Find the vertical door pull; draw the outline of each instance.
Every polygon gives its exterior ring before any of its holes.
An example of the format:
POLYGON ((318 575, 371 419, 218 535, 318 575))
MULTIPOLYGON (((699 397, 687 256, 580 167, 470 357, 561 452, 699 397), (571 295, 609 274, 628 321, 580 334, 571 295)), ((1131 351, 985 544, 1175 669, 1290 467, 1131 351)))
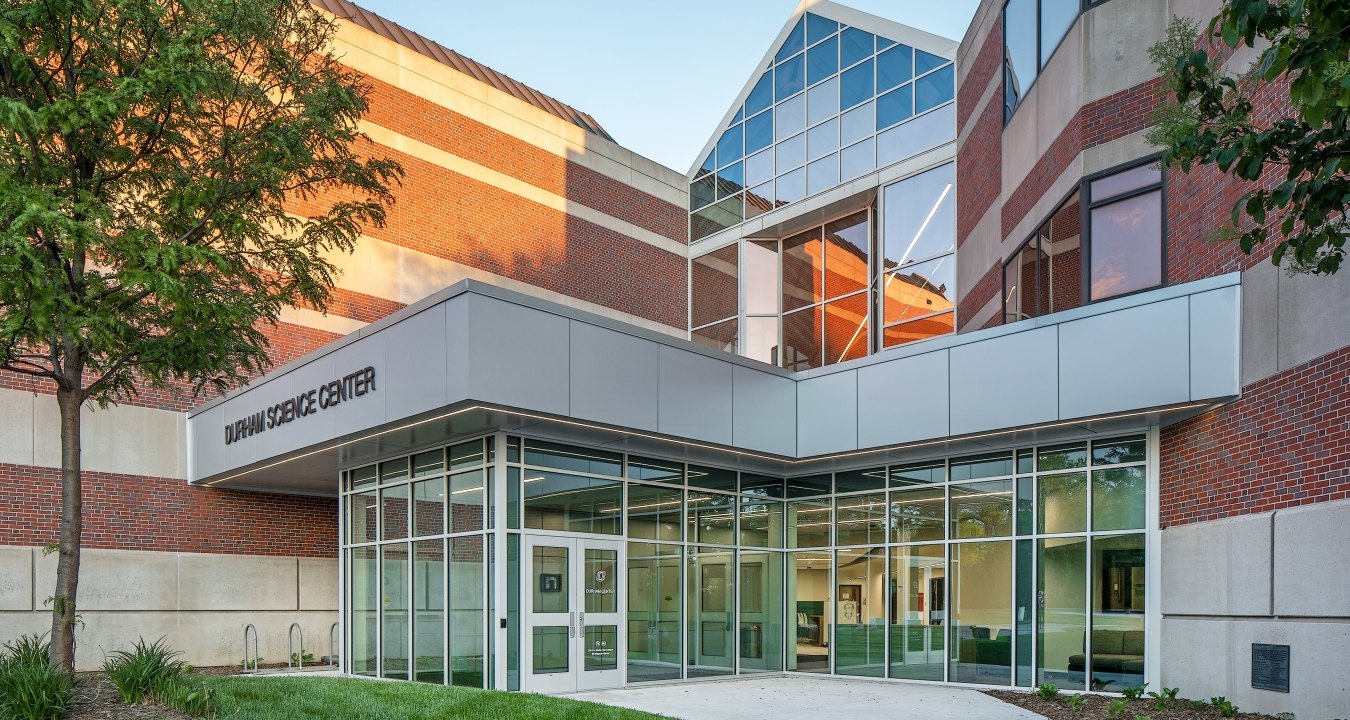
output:
POLYGON ((575 637, 575 621, 576 613, 572 611, 569 615, 569 638, 575 637))

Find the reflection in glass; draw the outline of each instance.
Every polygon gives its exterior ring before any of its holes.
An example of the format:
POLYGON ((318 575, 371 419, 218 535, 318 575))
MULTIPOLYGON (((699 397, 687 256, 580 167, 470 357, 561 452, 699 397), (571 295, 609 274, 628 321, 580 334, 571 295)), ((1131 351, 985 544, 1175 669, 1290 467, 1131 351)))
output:
POLYGON ((741 497, 739 524, 741 546, 772 548, 781 548, 783 543, 783 502, 762 498, 741 497))
POLYGON ((1013 506, 1013 480, 997 480, 950 486, 950 510, 953 538, 975 538, 1007 536, 1012 534, 1013 506))
POLYGON ((409 489, 407 485, 399 485, 385 488, 381 490, 381 516, 382 538, 386 540, 407 538, 409 529, 409 489))
POLYGON ((377 479, 376 467, 372 465, 353 470, 349 472, 350 489, 357 489, 364 486, 376 483, 377 479))
POLYGON ((1005 123, 1010 117, 1036 78, 1039 67, 1037 49, 1037 0, 1010 0, 1005 6, 1003 15, 1004 51, 1004 87, 1005 123))
POLYGON ((683 491, 679 489, 635 484, 629 484, 628 489, 628 537, 633 538, 677 541, 681 540, 681 510, 683 503, 683 491))
POLYGON ((377 617, 380 607, 380 591, 377 550, 374 546, 350 548, 350 579, 348 583, 350 591, 350 613, 351 673, 359 675, 374 676, 377 671, 378 625, 377 617))
POLYGON ((841 127, 841 144, 847 145, 863 138, 872 136, 875 129, 875 102, 868 102, 843 114, 840 119, 841 127))
POLYGON ((1041 229, 1039 234, 1040 250, 1039 256, 1044 264, 1039 276, 1038 295, 1040 313, 1056 312, 1080 306, 1082 302, 1081 206, 1078 200, 1078 194, 1074 193, 1041 229))
POLYGON ((953 573, 950 590, 952 637, 950 676, 951 681, 1003 685, 1011 684, 1012 616, 1010 590, 1012 586, 1012 541, 980 542, 953 544, 950 548, 953 573))
POLYGON ((532 576, 531 590, 533 594, 532 611, 536 613, 554 613, 569 612, 571 594, 568 590, 571 575, 569 558, 571 550, 565 546, 549 546, 539 545, 532 548, 532 576))
MULTIPOLYGON (((775 107, 775 138, 780 142, 800 132, 805 129, 805 95, 800 95, 780 104, 775 107)), ((785 165, 780 162, 779 167, 780 171, 793 165, 785 165)))
POLYGON ((1162 285, 1162 210, 1161 189, 1090 209, 1090 223, 1092 243, 1090 288, 1093 301, 1162 285))
POLYGON ((528 470, 524 482, 525 528, 608 534, 621 534, 621 518, 622 486, 621 482, 548 471, 528 470))
POLYGON ((888 511, 885 493, 869 494, 844 496, 836 499, 836 520, 837 526, 835 544, 839 546, 872 544, 886 542, 888 519, 888 511))
POLYGON ((844 30, 841 36, 841 67, 847 68, 862 59, 871 55, 874 50, 874 36, 857 28, 851 27, 844 30))
POLYGON ((413 477, 415 478, 438 474, 444 471, 444 450, 438 450, 417 454, 412 457, 413 477))
POLYGON ((483 529, 486 515, 484 469, 454 474, 450 476, 450 499, 449 508, 451 532, 463 532, 483 529))
MULTIPOLYGON (((691 322, 693 328, 736 316, 738 304, 738 249, 734 244, 692 259, 690 267, 691 277, 691 322)), ((559 468, 578 470, 582 468, 559 468)))
POLYGON ((950 103, 936 110, 928 112, 879 134, 877 138, 877 162, 879 168, 886 166, 951 141, 955 139, 955 105, 950 103))
MULTIPOLYGON (((750 118, 745 122, 744 131, 745 153, 749 155, 769 146, 773 140, 773 127, 772 114, 765 112, 750 118)), ((764 178, 756 173, 752 174, 749 163, 747 163, 746 175, 748 184, 760 183, 764 178)))
POLYGON ((804 56, 799 55, 783 62, 775 68, 775 97, 780 103, 785 99, 801 91, 804 87, 805 75, 805 61, 804 56))
POLYGON ((687 637, 688 677, 693 678, 729 674, 733 672, 736 647, 734 638, 735 552, 729 549, 692 546, 689 550, 687 567, 688 587, 687 599, 689 624, 687 637))
POLYGON ((838 150, 838 121, 833 119, 807 130, 807 158, 813 160, 838 150))
POLYGON ((952 333, 955 331, 954 322, 954 313, 946 313, 906 322, 888 327, 883 330, 883 347, 888 348, 952 333))
POLYGON ((797 371, 818 367, 822 364, 821 346, 822 338, 822 308, 817 306, 789 314, 783 315, 783 367, 797 371))
POLYGON ((827 364, 836 363, 863 357, 868 353, 869 293, 859 293, 826 304, 824 312, 825 331, 824 359, 827 364))
POLYGON ((818 44, 809 49, 807 53, 807 64, 808 84, 813 85, 823 79, 835 74, 839 70, 838 38, 831 38, 826 41, 818 44))
POLYGON ((809 12, 806 16, 806 30, 807 44, 812 45, 838 30, 838 22, 809 12))
POLYGON ((799 134, 787 140, 781 141, 775 146, 773 152, 775 152, 777 172, 782 174, 789 170, 799 167, 805 162, 805 134, 799 134))
POLYGON ((782 308, 786 312, 818 302, 823 299, 822 287, 824 262, 822 240, 818 228, 784 239, 782 253, 782 308))
POLYGON ((906 542, 943 540, 945 536, 945 510, 946 502, 945 493, 942 488, 915 488, 906 490, 897 490, 890 494, 890 521, 893 542, 906 542))
POLYGON ((914 114, 914 85, 907 84, 881 96, 877 100, 877 130, 882 130, 908 119, 914 114))
POLYGON ((638 682, 677 679, 681 678, 681 598, 680 577, 682 561, 680 546, 629 542, 627 555, 628 623, 627 645, 628 653, 627 682, 638 682))
POLYGON ((1113 692, 1142 684, 1144 672, 1145 554, 1143 533, 1119 536, 1097 537, 1092 540, 1092 579, 1091 660, 1090 675, 1095 683, 1103 683, 1100 689, 1113 692))
POLYGON ((744 189, 744 175, 742 163, 739 161, 722 169, 717 172, 717 195, 719 199, 733 195, 740 192, 744 189))
POLYGON ((886 468, 881 467, 856 470, 835 472, 836 492, 843 493, 870 490, 883 490, 887 485, 887 477, 886 468))
POLYGON ((775 55, 775 62, 781 63, 795 53, 799 52, 805 46, 805 30, 804 21, 800 19, 799 20, 775 55))
POLYGON ((828 547, 830 543, 831 511, 831 502, 826 500, 788 502, 788 548, 828 547))
POLYGON ((946 466, 944 462, 939 461, 905 466, 894 466, 889 469, 891 487, 898 487, 942 482, 946 480, 946 466))
POLYGON ((869 285, 869 214, 865 209, 824 225, 825 255, 825 283, 826 297, 833 299, 862 290, 869 285))
POLYGON ((1091 182, 1089 192, 1094 202, 1103 200, 1162 182, 1162 173, 1154 164, 1140 166, 1104 177, 1091 182))
POLYGON ((765 71, 747 97, 744 107, 745 115, 754 115, 769 107, 773 101, 773 71, 765 71))
POLYGON ((773 151, 765 150, 747 158, 745 162, 745 177, 747 185, 756 186, 771 179, 773 175, 773 151))
POLYGON ((882 289, 885 321, 889 324, 933 314, 939 312, 949 312, 955 309, 955 263, 953 255, 944 255, 933 260, 910 265, 903 269, 886 274, 882 289))
POLYGON ((954 66, 950 65, 918 79, 914 83, 914 91, 915 113, 922 113, 952 100, 954 96, 954 66))
POLYGON ((1087 473, 1078 472, 1052 475, 1043 475, 1038 479, 1039 493, 1038 532, 1047 533, 1082 532, 1086 529, 1087 501, 1087 473))
POLYGON ((719 139, 716 146, 717 158, 717 163, 720 168, 740 159, 743 155, 743 125, 736 124, 726 130, 719 139))
POLYGON ((915 75, 923 75, 949 62, 948 59, 916 49, 915 54, 915 75))
POLYGON ((745 313, 750 314, 772 314, 778 312, 779 290, 778 274, 779 268, 778 245, 777 241, 747 241, 745 245, 745 313))
POLYGON ((799 168, 794 171, 781 176, 775 181, 776 206, 781 206, 801 199, 806 196, 806 168, 799 168))
POLYGON ((740 630, 739 639, 740 671, 744 673, 759 672, 780 672, 783 667, 782 637, 783 631, 782 606, 782 553, 761 551, 742 551, 739 556, 740 566, 740 630))
POLYGON ((841 181, 851 180, 873 170, 875 166, 875 147, 873 139, 869 138, 846 148, 841 153, 841 181))
POLYGON ((837 154, 833 154, 810 163, 807 167, 807 186, 806 191, 807 195, 813 195, 839 184, 839 167, 837 154))
POLYGON ((807 476, 799 476, 786 479, 785 485, 787 498, 809 497, 831 493, 831 475, 827 473, 807 476))
POLYGON ((409 566, 408 547, 405 542, 381 546, 382 631, 381 644, 383 660, 381 677, 409 680, 408 646, 409 636, 409 613, 408 594, 409 566))
POLYGON ((1092 529, 1097 531, 1139 529, 1144 529, 1146 484, 1144 466, 1132 466, 1093 471, 1092 485, 1093 515, 1092 529))
POLYGON ((1146 458, 1146 442, 1143 436, 1128 438, 1121 438, 1094 442, 1092 448, 1093 464, 1114 464, 1136 462, 1143 462, 1146 458))
POLYGON ((951 470, 951 480, 960 481, 1007 475, 1012 475, 1012 453, 996 453, 988 455, 966 457, 954 459, 950 462, 951 470))
POLYGON ((898 45, 880 54, 877 58, 877 89, 879 93, 907 82, 913 77, 913 49, 905 45, 898 45))
POLYGON ((830 639, 833 607, 830 581, 832 558, 830 552, 801 552, 787 554, 789 610, 796 618, 795 642, 790 644, 787 659, 787 671, 830 673, 830 639))
POLYGON ((888 677, 895 678, 942 681, 943 677, 946 610, 946 568, 944 546, 940 544, 895 547, 891 551, 891 590, 889 615, 890 631, 890 667, 888 677))
POLYGON ((618 611, 618 582, 617 551, 608 549, 586 548, 584 557, 583 576, 584 613, 614 613, 618 611))
POLYGON ((690 465, 688 469, 688 482, 690 486, 719 491, 735 492, 737 487, 737 472, 728 469, 690 465))
POLYGON ((1004 268, 1004 322, 1009 323, 1038 316, 1038 288, 1040 287, 1038 273, 1043 265, 1037 243, 1033 240, 1023 247, 1004 268))
POLYGON ((883 225, 884 265, 887 270, 953 250, 955 246, 955 230, 954 165, 947 164, 891 185, 884 188, 883 225))
POLYGON ((691 240, 698 240, 735 225, 741 222, 743 218, 743 202, 741 196, 734 196, 718 202, 714 205, 699 210, 691 216, 691 240))
POLYGON ((446 607, 443 584, 445 576, 444 540, 424 540, 413 543, 414 560, 413 597, 413 651, 415 663, 414 681, 444 684, 445 676, 444 639, 446 607))
POLYGON ((874 72, 873 61, 870 59, 841 74, 840 101, 840 110, 847 110, 872 98, 874 94, 874 72))
POLYGON ((689 542, 712 543, 731 545, 735 544, 735 522, 736 498, 732 496, 691 491, 689 495, 687 512, 688 526, 687 538, 689 542))
POLYGON ((570 659, 568 633, 571 628, 567 626, 534 626, 532 630, 533 638, 533 648, 532 669, 534 674, 543 674, 568 672, 570 668, 570 659))
POLYGON ((838 551, 836 561, 836 628, 835 632, 836 674, 882 678, 885 673, 885 655, 886 607, 885 574, 886 551, 883 546, 862 549, 838 551))
MULTIPOLYGON (((775 206, 775 194, 773 181, 769 181, 748 190, 745 197, 746 213, 746 218, 752 218, 772 210, 775 206)), ((761 154, 767 155, 767 152, 761 154)))
POLYGON ((691 331, 691 341, 712 349, 733 353, 737 351, 738 327, 738 320, 732 319, 723 322, 697 329, 691 331))
MULTIPOLYGON (((1035 617, 1037 584, 1034 574, 1034 541, 1027 539, 1021 539, 1016 542, 1014 605, 1016 609, 1015 620, 1016 627, 1014 652, 1016 657, 1014 677, 1016 686, 1029 687, 1034 684, 1035 669, 1033 659, 1033 622, 1035 617)), ((1030 477, 1020 479, 1030 481, 1030 477)))
POLYGON ((768 317, 747 317, 745 323, 745 332, 746 338, 745 357, 767 363, 777 365, 779 360, 778 343, 778 319, 775 315, 768 317))
POLYGON ((1085 690, 1083 651, 1086 629, 1085 593, 1087 542, 1085 537, 1046 539, 1037 541, 1037 569, 1039 598, 1037 620, 1039 630, 1037 640, 1037 683, 1054 683, 1063 689, 1085 690))
POLYGON ((631 455, 627 458, 627 477, 631 479, 664 482, 680 484, 684 478, 684 472, 683 465, 679 463, 660 459, 647 458, 631 455))
POLYGON ((349 541, 354 543, 375 541, 379 539, 377 533, 377 492, 373 490, 363 492, 351 495, 348 501, 348 525, 349 541))

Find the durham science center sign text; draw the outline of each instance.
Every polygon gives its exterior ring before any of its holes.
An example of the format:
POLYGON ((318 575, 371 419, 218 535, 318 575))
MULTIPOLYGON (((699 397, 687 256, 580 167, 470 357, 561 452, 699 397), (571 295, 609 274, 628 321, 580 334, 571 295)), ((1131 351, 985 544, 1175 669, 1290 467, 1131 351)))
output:
POLYGON ((283 400, 265 409, 225 426, 225 441, 227 445, 278 426, 305 418, 347 401, 361 397, 376 390, 376 369, 370 366, 283 400))

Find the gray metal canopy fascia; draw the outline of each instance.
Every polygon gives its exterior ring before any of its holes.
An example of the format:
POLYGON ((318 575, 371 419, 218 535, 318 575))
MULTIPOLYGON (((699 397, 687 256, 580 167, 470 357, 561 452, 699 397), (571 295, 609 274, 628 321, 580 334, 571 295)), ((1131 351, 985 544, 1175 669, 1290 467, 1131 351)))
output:
POLYGON ((249 386, 189 412, 189 480, 194 483, 275 491, 333 494, 337 467, 407 452, 496 429, 767 472, 791 474, 961 453, 1095 433, 1123 432, 1184 419, 1239 395, 1240 275, 1236 273, 1123 297, 1019 323, 915 343, 847 363, 795 373, 487 284, 466 280, 257 380, 249 386), (367 367, 375 368, 375 391, 228 443, 223 430, 228 425, 367 367))

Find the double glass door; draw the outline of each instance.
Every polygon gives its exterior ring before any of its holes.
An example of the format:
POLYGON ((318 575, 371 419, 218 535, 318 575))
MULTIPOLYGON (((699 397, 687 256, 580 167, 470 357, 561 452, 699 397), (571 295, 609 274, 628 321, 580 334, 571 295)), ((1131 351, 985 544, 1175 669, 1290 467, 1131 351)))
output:
POLYGON ((625 582, 622 571, 624 546, 622 542, 584 538, 529 535, 524 537, 527 568, 525 655, 528 660, 525 687, 527 691, 551 693, 618 687, 624 686, 625 641, 620 630, 624 610, 625 582))

